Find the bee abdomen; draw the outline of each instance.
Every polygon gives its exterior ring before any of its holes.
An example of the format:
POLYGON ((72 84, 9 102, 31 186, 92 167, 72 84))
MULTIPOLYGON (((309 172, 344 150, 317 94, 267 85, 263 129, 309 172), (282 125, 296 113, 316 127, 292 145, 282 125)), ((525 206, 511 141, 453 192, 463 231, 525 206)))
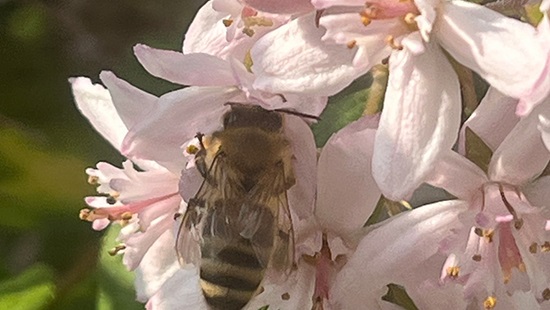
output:
POLYGON ((200 284, 205 298, 208 304, 215 309, 240 309, 246 305, 255 294, 259 286, 263 279, 265 268, 263 268, 255 255, 252 246, 248 240, 241 238, 240 242, 229 245, 226 244, 222 246, 220 240, 216 238, 208 238, 204 240, 200 272, 200 284))

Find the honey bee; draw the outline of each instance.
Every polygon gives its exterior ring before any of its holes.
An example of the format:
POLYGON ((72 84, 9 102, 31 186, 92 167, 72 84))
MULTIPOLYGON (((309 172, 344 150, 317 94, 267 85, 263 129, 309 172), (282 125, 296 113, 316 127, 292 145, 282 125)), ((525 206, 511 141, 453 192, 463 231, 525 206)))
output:
POLYGON ((197 135, 201 146, 195 154, 196 167, 203 176, 202 184, 194 198, 190 199, 179 229, 176 244, 176 250, 181 263, 199 266, 201 288, 206 301, 212 309, 241 309, 258 293, 260 285, 268 268, 288 274, 294 262, 294 241, 292 221, 286 192, 296 183, 291 163, 293 157, 290 145, 283 132, 284 115, 276 111, 269 111, 257 106, 230 103, 232 109, 223 116, 223 129, 209 136, 197 135))

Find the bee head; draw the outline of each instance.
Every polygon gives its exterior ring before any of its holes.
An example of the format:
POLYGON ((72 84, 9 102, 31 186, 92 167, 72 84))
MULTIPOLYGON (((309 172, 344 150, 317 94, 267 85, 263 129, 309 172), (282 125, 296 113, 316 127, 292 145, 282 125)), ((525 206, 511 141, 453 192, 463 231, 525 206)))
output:
POLYGON ((225 129, 235 128, 252 127, 260 128, 266 131, 273 132, 281 131, 282 125, 282 116, 277 112, 266 110, 258 106, 237 104, 238 103, 227 103, 231 106, 231 110, 224 115, 223 121, 223 125, 225 129))

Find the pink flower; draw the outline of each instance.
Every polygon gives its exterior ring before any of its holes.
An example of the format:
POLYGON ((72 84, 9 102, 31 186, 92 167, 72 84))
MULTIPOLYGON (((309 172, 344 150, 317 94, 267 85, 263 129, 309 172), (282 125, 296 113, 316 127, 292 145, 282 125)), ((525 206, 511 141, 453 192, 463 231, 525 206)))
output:
MULTIPOLYGON (((124 264, 131 270, 138 268, 143 260, 150 256, 150 249, 155 246, 161 236, 172 233, 173 218, 183 201, 178 193, 179 174, 183 167, 165 164, 151 160, 145 160, 129 157, 121 169, 104 162, 97 163, 97 169, 90 168, 86 170, 91 184, 98 185, 97 191, 104 196, 86 197, 85 201, 90 209, 81 210, 80 218, 93 222, 93 227, 97 230, 103 229, 112 222, 118 222, 124 226, 118 239, 125 244, 114 249, 114 253, 124 252, 124 264), (135 169, 134 164, 139 167, 139 171, 135 169)), ((141 117, 157 104, 158 98, 137 89, 108 72, 103 72, 100 77, 109 90, 97 84, 93 85, 89 79, 82 77, 70 79, 77 106, 98 132, 120 151, 123 139, 130 127, 134 126, 141 117)))
POLYGON ((550 89, 545 73, 549 56, 548 31, 543 21, 537 30, 528 24, 506 17, 480 5, 461 1, 366 1, 313 1, 316 8, 324 10, 318 22, 323 27, 316 27, 314 14, 303 15, 267 34, 256 43, 251 51, 256 79, 253 86, 271 92, 298 92, 307 94, 330 95, 337 93, 382 60, 389 57, 389 80, 375 149, 373 173, 384 195, 394 200, 408 198, 412 192, 432 171, 435 162, 454 144, 460 121, 460 97, 458 79, 443 50, 460 63, 472 69, 505 95, 522 99, 523 105, 522 111, 527 111, 538 103, 550 89))

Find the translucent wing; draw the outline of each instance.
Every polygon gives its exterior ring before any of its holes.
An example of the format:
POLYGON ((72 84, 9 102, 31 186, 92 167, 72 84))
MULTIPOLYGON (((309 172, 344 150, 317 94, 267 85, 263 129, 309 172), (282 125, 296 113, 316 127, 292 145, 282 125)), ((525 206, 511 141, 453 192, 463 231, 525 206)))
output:
POLYGON ((255 187, 248 192, 246 199, 247 203, 242 206, 239 219, 241 228, 240 235, 250 239, 258 258, 264 267, 270 266, 282 271, 289 271, 292 266, 294 258, 294 236, 291 216, 288 203, 287 195, 287 191, 294 183, 294 178, 287 178, 284 172, 285 171, 282 161, 272 169, 268 169, 255 187))

